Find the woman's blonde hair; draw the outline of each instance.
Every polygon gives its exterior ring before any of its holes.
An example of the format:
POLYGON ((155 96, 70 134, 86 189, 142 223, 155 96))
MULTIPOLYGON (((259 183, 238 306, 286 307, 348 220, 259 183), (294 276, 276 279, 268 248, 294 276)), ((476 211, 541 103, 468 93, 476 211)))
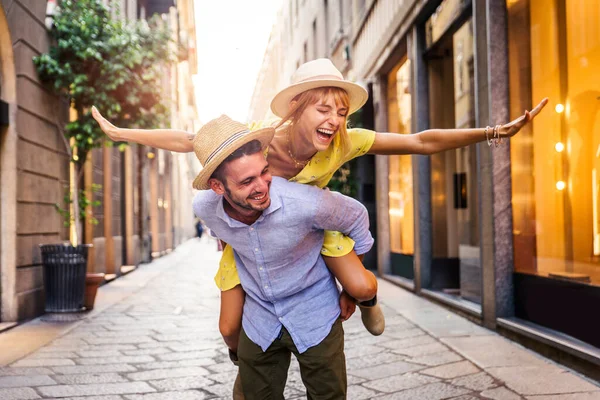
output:
MULTIPOLYGON (((313 104, 332 95, 337 107, 349 108, 349 97, 347 92, 341 88, 333 87, 322 87, 305 91, 296 96, 292 101, 296 101, 296 103, 275 127, 278 128, 285 124, 289 124, 292 130, 294 125, 298 123, 303 113, 308 106, 313 104)), ((344 156, 350 151, 351 147, 350 137, 347 131, 347 115, 339 128, 338 139, 334 138, 333 144, 338 146, 344 156)))

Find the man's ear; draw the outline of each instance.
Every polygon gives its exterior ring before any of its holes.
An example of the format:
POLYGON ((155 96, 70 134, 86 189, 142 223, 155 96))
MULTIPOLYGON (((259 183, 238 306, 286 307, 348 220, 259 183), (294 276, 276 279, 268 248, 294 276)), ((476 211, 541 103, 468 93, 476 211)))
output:
POLYGON ((215 178, 210 178, 208 181, 209 187, 216 193, 222 196, 225 192, 225 188, 222 182, 219 180, 215 178))

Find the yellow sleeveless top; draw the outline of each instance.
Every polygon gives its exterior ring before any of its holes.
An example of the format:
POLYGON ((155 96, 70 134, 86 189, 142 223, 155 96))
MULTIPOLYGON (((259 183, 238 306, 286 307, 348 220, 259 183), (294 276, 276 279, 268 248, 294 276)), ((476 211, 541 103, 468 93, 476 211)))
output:
MULTIPOLYGON (((354 128, 348 130, 351 144, 351 148, 347 155, 341 155, 339 134, 334 137, 332 144, 325 150, 317 153, 299 173, 288 181, 314 185, 323 189, 335 173, 344 163, 356 157, 361 156, 368 152, 375 140, 375 132, 370 130, 354 128)), ((215 282, 221 291, 229 290, 240 284, 234 257, 233 249, 228 244, 224 249, 219 268, 215 277, 215 282)), ((322 255, 333 257, 340 257, 349 253, 354 248, 354 240, 338 232, 330 231, 325 231, 324 242, 321 252, 322 255)), ((249 124, 249 129, 254 130, 273 125, 275 121, 260 121, 249 124)))

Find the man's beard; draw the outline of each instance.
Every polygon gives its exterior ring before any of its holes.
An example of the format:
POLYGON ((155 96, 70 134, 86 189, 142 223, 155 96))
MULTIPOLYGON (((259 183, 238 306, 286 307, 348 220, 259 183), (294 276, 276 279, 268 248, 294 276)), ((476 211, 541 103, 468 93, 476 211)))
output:
MULTIPOLYGON (((237 206, 245 210, 252 211, 262 212, 266 207, 262 208, 257 208, 253 207, 250 203, 243 203, 235 199, 231 192, 226 184, 224 184, 225 191, 228 197, 228 200, 237 206)), ((270 200, 269 198, 269 204, 267 205, 270 205, 270 200)))

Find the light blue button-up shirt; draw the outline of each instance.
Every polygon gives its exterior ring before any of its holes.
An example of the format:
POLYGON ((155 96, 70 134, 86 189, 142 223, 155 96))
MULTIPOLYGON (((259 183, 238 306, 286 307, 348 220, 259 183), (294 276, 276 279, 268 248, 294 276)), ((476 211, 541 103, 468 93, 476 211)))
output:
POLYGON ((355 200, 337 193, 302 184, 292 183, 274 176, 270 190, 271 204, 251 226, 228 217, 223 207, 223 197, 212 191, 201 191, 194 197, 193 210, 218 237, 234 248, 238 272, 242 286, 246 293, 242 325, 247 336, 265 351, 279 335, 283 324, 287 329, 300 353, 320 343, 329 333, 340 313, 338 289, 334 278, 326 266, 320 254, 325 230, 339 231, 351 237, 355 242, 356 254, 364 254, 373 246, 373 239, 369 231, 368 215, 364 206, 355 200))

